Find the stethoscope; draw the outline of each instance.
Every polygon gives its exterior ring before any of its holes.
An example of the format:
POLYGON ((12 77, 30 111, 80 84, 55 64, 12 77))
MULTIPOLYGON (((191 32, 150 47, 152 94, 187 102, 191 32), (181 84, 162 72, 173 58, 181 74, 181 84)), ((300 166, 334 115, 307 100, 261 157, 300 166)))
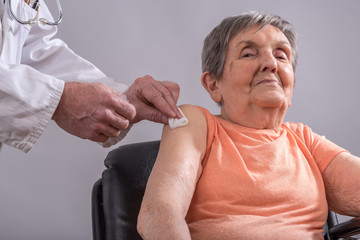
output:
MULTIPOLYGON (((12 18, 16 20, 18 23, 26 25, 30 25, 30 26, 38 22, 38 21, 42 24, 55 26, 59 24, 62 20, 62 9, 59 0, 56 0, 59 13, 59 17, 57 21, 51 22, 53 21, 49 21, 45 18, 42 18, 38 19, 38 14, 40 6, 39 0, 36 0, 31 7, 36 11, 36 14, 34 18, 33 19, 29 19, 24 21, 15 16, 15 15, 12 10, 12 6, 11 4, 12 0, 8 0, 8 10, 12 18)), ((26 3, 30 5, 30 0, 24 0, 26 3)), ((19 0, 21 1, 23 0, 19 0)))

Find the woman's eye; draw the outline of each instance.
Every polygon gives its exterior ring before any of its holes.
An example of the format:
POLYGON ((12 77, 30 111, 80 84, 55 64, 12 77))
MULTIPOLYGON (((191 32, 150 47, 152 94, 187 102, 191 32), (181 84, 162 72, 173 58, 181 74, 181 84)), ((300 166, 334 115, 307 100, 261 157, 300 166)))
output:
POLYGON ((256 54, 255 51, 254 51, 250 49, 244 49, 241 53, 241 58, 248 58, 254 56, 256 54))
POLYGON ((247 58, 253 56, 252 54, 248 53, 241 56, 244 58, 247 58))
POLYGON ((275 58, 282 60, 288 60, 288 58, 285 52, 281 50, 277 50, 275 53, 275 58))

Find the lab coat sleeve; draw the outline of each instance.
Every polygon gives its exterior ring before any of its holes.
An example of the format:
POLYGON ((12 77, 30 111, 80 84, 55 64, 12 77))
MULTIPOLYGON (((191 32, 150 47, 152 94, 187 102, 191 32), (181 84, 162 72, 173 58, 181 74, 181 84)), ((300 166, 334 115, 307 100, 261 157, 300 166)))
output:
POLYGON ((56 108, 61 97, 64 86, 64 82, 48 75, 43 74, 28 66, 19 64, 8 65, 0 61, 0 77, 1 81, 0 88, 0 142, 27 152, 31 149, 43 132, 48 124, 56 108))
MULTIPOLYGON (((0 142, 20 149, 26 153, 30 150, 46 128, 60 100, 64 86, 64 81, 97 82, 101 82, 122 93, 127 89, 126 85, 118 83, 109 78, 91 63, 74 53, 63 40, 53 38, 58 28, 45 25, 35 24, 30 30, 27 38, 23 46, 21 58, 21 64, 9 65, 5 63, 0 63, 0 75, 3 82, 0 87, 0 109, 2 109, 0 115, 0 142)), ((118 142, 125 137, 130 128, 123 130, 120 137, 108 140, 112 144, 106 144, 107 147, 118 142)), ((41 12, 39 13, 39 17, 52 18, 44 2, 42 2, 41 12)))

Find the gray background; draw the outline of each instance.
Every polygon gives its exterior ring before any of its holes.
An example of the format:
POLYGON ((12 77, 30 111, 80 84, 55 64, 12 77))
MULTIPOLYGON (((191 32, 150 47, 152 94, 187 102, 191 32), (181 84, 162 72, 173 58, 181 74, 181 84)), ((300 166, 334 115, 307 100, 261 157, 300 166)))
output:
MULTIPOLYGON (((219 109, 211 100, 201 85, 200 54, 203 40, 206 34, 225 17, 250 10, 255 10, 277 14, 288 20, 295 25, 300 37, 300 55, 292 107, 289 109, 286 120, 308 124, 317 132, 349 150, 356 155, 360 155, 360 145, 358 141, 360 116, 358 107, 360 100, 358 93, 360 65, 360 32, 358 24, 360 23, 360 0, 335 1, 323 0, 319 1, 217 0, 183 0, 179 1, 167 0, 111 0, 94 1, 78 0, 74 1, 63 0, 64 19, 60 27, 58 37, 64 39, 74 51, 93 62, 108 75, 121 82, 129 84, 138 77, 149 73, 159 80, 171 80, 181 85, 181 93, 179 104, 189 103, 203 106, 216 114, 219 109)), ((91 215, 90 200, 92 184, 100 177, 104 169, 103 160, 109 149, 103 149, 96 144, 67 135, 52 122, 33 149, 27 154, 5 146, 0 154, 0 240, 21 240, 25 239, 50 240, 64 239, 85 240, 91 239, 91 215)), ((160 138, 162 125, 142 121, 134 127, 122 144, 160 138)), ((55 0, 47 0, 48 4, 53 8, 55 0)))

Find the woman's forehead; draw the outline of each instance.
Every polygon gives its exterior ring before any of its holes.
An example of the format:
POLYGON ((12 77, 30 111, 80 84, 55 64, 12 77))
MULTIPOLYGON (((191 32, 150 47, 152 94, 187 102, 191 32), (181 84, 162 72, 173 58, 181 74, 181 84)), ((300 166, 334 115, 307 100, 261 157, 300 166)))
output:
POLYGON ((272 42, 270 43, 275 43, 278 45, 286 45, 291 46, 287 38, 283 32, 279 29, 271 25, 267 25, 262 28, 258 26, 254 26, 248 29, 243 30, 236 34, 230 41, 230 45, 235 45, 235 47, 244 44, 252 45, 256 46, 258 44, 272 42))

